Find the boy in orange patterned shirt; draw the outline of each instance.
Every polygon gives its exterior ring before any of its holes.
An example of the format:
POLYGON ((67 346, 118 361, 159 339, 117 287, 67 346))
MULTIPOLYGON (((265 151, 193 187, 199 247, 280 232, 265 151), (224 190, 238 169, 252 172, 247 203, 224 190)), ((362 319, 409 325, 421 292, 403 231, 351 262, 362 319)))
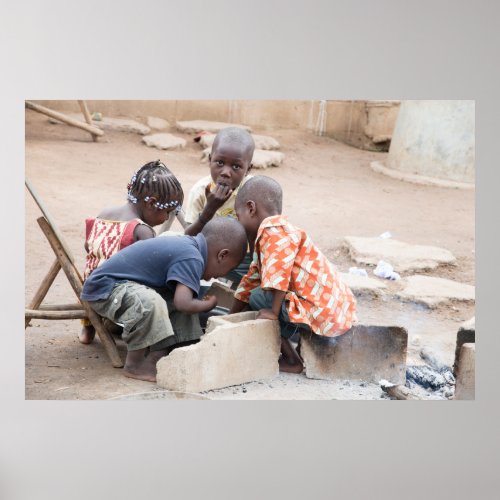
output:
POLYGON ((356 301, 349 287, 342 282, 333 266, 314 244, 303 230, 295 227, 282 214, 282 189, 276 181, 266 176, 256 176, 246 182, 240 189, 235 202, 235 209, 239 220, 245 228, 249 241, 254 248, 253 261, 246 276, 242 279, 236 293, 231 313, 242 311, 249 306, 253 310, 259 310, 257 318, 279 320, 281 329, 281 357, 279 363, 281 371, 300 373, 303 369, 303 362, 288 339, 300 329, 324 336, 338 336, 348 331, 356 320, 356 301))

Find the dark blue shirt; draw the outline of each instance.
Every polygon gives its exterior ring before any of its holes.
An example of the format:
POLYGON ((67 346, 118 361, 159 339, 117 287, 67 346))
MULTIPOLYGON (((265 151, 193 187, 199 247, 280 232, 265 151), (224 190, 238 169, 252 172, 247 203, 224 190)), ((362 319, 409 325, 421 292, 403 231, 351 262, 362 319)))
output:
POLYGON ((175 236, 157 237, 137 242, 118 252, 93 271, 84 284, 81 296, 82 300, 91 301, 107 299, 111 293, 116 282, 128 280, 143 284, 154 289, 164 296, 174 294, 177 283, 181 283, 191 289, 197 297, 207 258, 207 244, 204 235, 200 233, 196 237, 186 236, 175 236))

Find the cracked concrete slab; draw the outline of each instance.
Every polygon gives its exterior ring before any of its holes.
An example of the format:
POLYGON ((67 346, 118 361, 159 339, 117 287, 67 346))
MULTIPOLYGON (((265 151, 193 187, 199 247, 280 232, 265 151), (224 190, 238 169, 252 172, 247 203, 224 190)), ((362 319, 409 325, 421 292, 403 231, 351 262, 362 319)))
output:
POLYGON ((385 261, 392 265, 395 271, 399 272, 429 269, 433 269, 441 265, 446 265, 455 264, 456 260, 453 254, 448 250, 439 247, 418 245, 412 245, 398 240, 348 236, 344 238, 343 245, 347 248, 352 259, 359 264, 366 264, 375 265, 381 260, 385 261))
MULTIPOLYGON (((277 167, 283 163, 285 156, 282 152, 276 151, 267 151, 255 149, 254 154, 252 158, 252 164, 253 168, 260 169, 264 169, 270 167, 277 167)), ((201 162, 208 161, 208 157, 211 152, 211 147, 210 147, 203 150, 201 162)))
MULTIPOLYGON (((100 120, 92 120, 92 125, 93 125, 103 130, 110 130, 131 133, 136 133, 142 135, 148 135, 152 130, 147 126, 131 119, 123 118, 104 117, 100 120)), ((81 113, 76 113, 72 114, 67 114, 67 116, 85 123, 85 120, 81 113)), ((55 124, 61 124, 62 122, 53 118, 49 118, 49 122, 55 124)))
POLYGON ((176 349, 157 363, 157 384, 161 387, 169 390, 194 393, 277 377, 279 373, 278 359, 280 352, 280 331, 277 321, 255 319, 257 313, 253 311, 224 316, 216 316, 209 318, 206 333, 197 344, 176 349))
POLYGON ((154 130, 164 130, 170 127, 170 125, 168 121, 158 117, 148 116, 146 120, 147 126, 154 130))
MULTIPOLYGON (((260 135, 252 134, 255 144, 255 149, 268 150, 276 150, 280 149, 280 145, 277 140, 269 136, 260 135)), ((207 134, 202 136, 199 142, 203 148, 212 147, 213 142, 217 134, 207 134)))
POLYGON ((186 144, 186 140, 182 138, 166 133, 157 133, 155 134, 143 136, 142 140, 147 146, 151 147, 155 147, 163 150, 184 148, 186 144))
POLYGON ((446 279, 434 277, 417 275, 407 277, 404 281, 404 290, 396 292, 396 296, 402 299, 425 304, 429 307, 433 307, 455 301, 471 302, 475 302, 475 287, 471 285, 461 283, 446 279))
POLYGON ((180 121, 176 122, 176 127, 179 131, 190 134, 195 134, 204 131, 216 133, 225 128, 230 127, 237 127, 242 128, 250 132, 251 128, 247 126, 241 124, 237 124, 213 121, 199 120, 193 120, 189 121, 180 121))
POLYGON ((349 287, 356 296, 361 295, 371 295, 380 296, 387 288, 387 284, 378 279, 346 273, 339 273, 341 280, 349 286, 349 287))

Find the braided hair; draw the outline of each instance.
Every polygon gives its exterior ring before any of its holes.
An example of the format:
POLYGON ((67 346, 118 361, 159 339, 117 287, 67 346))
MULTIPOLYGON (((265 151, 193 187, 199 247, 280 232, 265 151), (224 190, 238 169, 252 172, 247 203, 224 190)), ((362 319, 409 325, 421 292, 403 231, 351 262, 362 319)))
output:
POLYGON ((147 201, 154 196, 157 200, 155 205, 158 209, 162 209, 175 207, 179 209, 183 202, 184 194, 181 186, 178 180, 175 176, 160 160, 156 160, 143 165, 139 170, 135 172, 127 186, 127 200, 134 204, 141 200, 147 201))

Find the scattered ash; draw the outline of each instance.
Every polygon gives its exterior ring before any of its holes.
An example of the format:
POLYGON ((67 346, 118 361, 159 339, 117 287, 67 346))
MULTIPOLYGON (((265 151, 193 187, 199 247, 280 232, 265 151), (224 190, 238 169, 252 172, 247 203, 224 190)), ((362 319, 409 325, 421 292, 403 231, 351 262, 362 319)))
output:
POLYGON ((412 390, 423 390, 428 395, 435 396, 439 396, 446 399, 452 398, 454 394, 455 380, 451 368, 440 363, 439 366, 420 365, 408 366, 406 372, 406 387, 412 390))

